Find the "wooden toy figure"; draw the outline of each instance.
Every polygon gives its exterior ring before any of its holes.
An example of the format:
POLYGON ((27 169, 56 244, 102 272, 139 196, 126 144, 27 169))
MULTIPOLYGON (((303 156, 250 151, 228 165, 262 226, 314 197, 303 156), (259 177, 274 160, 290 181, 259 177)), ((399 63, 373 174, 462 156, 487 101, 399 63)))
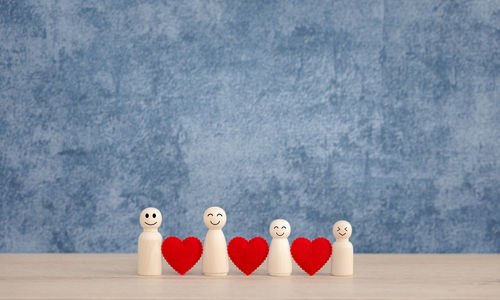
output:
POLYGON ((150 207, 143 210, 140 215, 140 223, 143 228, 143 231, 140 235, 138 241, 138 275, 162 275, 162 255, 161 251, 162 237, 158 230, 159 227, 162 221, 162 216, 159 210, 152 207, 150 207))
POLYGON ((205 238, 204 243, 202 257, 202 271, 204 275, 213 276, 227 276, 229 268, 227 245, 225 237, 222 229, 226 223, 226 213, 221 207, 209 207, 204 213, 203 220, 208 229, 209 229, 205 238))
POLYGON ((292 258, 290 250, 290 245, 288 239, 291 232, 291 226, 286 220, 282 219, 275 219, 271 224, 269 228, 270 234, 272 238, 268 259, 268 274, 274 276, 287 276, 291 275, 292 271, 292 258))
POLYGON ((342 220, 335 223, 333 227, 333 234, 336 239, 332 246, 332 263, 331 274, 335 276, 353 276, 353 246, 349 239, 352 233, 352 228, 350 223, 344 220, 342 220))

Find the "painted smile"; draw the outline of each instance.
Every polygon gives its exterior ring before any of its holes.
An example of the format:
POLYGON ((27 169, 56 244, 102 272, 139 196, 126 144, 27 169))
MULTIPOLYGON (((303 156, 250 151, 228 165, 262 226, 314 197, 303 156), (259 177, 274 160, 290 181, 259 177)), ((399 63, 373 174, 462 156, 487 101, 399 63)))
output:
POLYGON ((156 225, 158 223, 156 222, 152 224, 150 224, 146 222, 143 222, 146 224, 150 226, 156 225))
POLYGON ((276 232, 276 235, 281 236, 285 235, 284 234, 284 231, 281 235, 276 232))
POLYGON ((220 223, 220 219, 217 223, 213 223, 212 221, 209 222, 213 225, 218 225, 220 223))
POLYGON ((346 232, 344 233, 343 234, 339 232, 339 235, 344 236, 346 235, 346 232))

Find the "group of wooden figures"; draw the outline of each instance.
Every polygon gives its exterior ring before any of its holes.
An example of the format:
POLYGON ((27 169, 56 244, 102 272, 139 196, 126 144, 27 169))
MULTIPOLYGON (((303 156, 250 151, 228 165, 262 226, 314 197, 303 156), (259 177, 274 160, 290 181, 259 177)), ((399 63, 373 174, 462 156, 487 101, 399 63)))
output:
POLYGON ((162 221, 161 212, 155 208, 150 207, 143 210, 140 215, 140 223, 143 229, 138 241, 138 274, 144 276, 157 276, 162 274, 162 255, 172 268, 182 275, 191 269, 201 257, 202 261, 202 273, 207 276, 224 276, 228 274, 229 268, 229 258, 244 274, 249 275, 267 259, 267 274, 274 276, 290 276, 292 272, 292 258, 308 275, 314 275, 331 258, 331 275, 338 276, 353 276, 353 246, 349 240, 352 233, 352 228, 349 222, 343 220, 336 222, 333 226, 333 234, 336 240, 332 245, 327 239, 321 237, 311 241, 305 238, 297 238, 290 247, 288 239, 291 232, 291 226, 286 220, 280 219, 271 222, 269 229, 272 240, 269 248, 266 241, 260 237, 256 237, 248 241, 241 237, 234 238, 227 244, 222 229, 226 223, 226 213, 221 207, 210 207, 204 212, 203 219, 208 231, 203 244, 196 237, 189 237, 181 241, 176 237, 169 237, 163 241, 158 229, 162 221))

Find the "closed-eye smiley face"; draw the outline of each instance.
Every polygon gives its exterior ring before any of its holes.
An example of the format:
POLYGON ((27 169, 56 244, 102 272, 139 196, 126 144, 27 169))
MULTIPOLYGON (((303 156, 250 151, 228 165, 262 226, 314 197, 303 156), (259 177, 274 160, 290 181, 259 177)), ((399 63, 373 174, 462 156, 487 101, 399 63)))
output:
POLYGON ((333 227, 333 233, 336 239, 347 239, 351 236, 352 232, 352 228, 350 223, 344 220, 343 220, 336 222, 333 227))
POLYGON ((204 222, 206 226, 210 229, 219 229, 223 228, 226 223, 226 214, 224 210, 222 208, 218 207, 209 207, 204 213, 204 222))
POLYGON ((281 238, 288 238, 291 232, 291 227, 288 221, 287 221, 283 219, 279 219, 272 221, 272 222, 269 229, 271 237, 280 239, 281 238))
POLYGON ((160 211, 157 209, 152 207, 148 207, 141 212, 140 217, 140 222, 141 226, 145 229, 149 229, 158 228, 161 224, 162 220, 162 216, 160 211))

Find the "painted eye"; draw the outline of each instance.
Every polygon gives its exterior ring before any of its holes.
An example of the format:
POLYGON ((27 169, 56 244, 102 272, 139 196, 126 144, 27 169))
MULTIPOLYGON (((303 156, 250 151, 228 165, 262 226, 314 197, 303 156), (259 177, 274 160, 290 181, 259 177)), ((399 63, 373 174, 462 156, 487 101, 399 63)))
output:
POLYGON ((212 215, 214 214, 210 213, 206 216, 214 216, 212 215))
POLYGON ((152 215, 153 218, 156 218, 156 214, 154 212, 152 215))
POLYGON ((274 229, 279 229, 279 227, 278 226, 274 226, 274 229))
POLYGON ((145 215, 146 218, 149 218, 149 214, 147 212, 145 215))
POLYGON ((340 231, 340 227, 339 228, 338 226, 337 231, 340 231))
POLYGON ((345 231, 348 231, 348 229, 349 228, 345 227, 345 231))
POLYGON ((216 215, 221 217, 224 216, 220 213, 219 213, 216 215))
POLYGON ((282 226, 282 229, 286 229, 286 226, 282 226))

